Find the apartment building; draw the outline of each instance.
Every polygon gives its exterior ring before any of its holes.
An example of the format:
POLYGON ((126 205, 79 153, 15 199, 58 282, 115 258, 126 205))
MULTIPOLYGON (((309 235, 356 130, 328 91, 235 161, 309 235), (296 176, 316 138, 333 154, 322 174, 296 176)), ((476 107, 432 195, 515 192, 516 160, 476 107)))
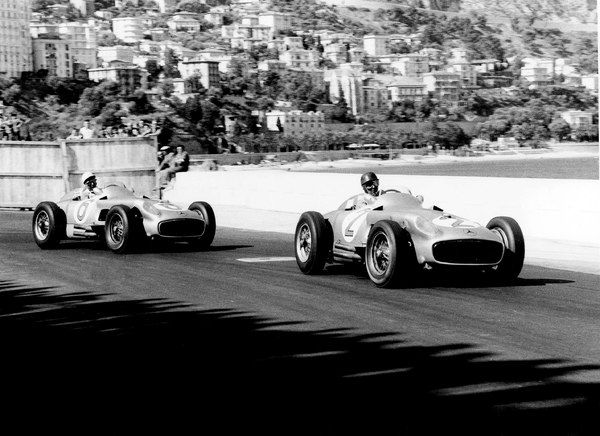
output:
POLYGON ((48 70, 48 76, 52 76, 68 78, 73 76, 73 59, 70 52, 69 42, 58 38, 39 38, 33 40, 32 44, 33 52, 33 67, 34 71, 44 70, 48 70))
POLYGON ((324 132, 324 115, 321 111, 313 112, 304 112, 297 110, 288 111, 274 110, 265 113, 266 123, 267 129, 271 131, 280 131, 278 124, 282 127, 284 136, 299 136, 320 134, 324 132))
POLYGON ((365 35, 363 38, 363 47, 367 55, 374 57, 385 55, 389 53, 389 37, 385 35, 365 35))
POLYGON ((87 17, 93 15, 95 11, 95 4, 94 0, 69 0, 73 7, 79 11, 83 17, 87 17))
POLYGON ((118 61, 112 61, 106 66, 88 70, 89 79, 96 82, 107 80, 118 83, 121 87, 121 94, 128 95, 139 89, 145 89, 147 85, 147 80, 148 72, 143 68, 141 68, 131 63, 118 61))
POLYGON ((71 22, 66 22, 58 24, 58 30, 61 38, 68 41, 73 62, 84 65, 88 68, 93 68, 97 67, 97 34, 95 28, 95 19, 90 19, 87 23, 71 22))
POLYGON ((458 105, 460 89, 461 79, 459 74, 447 72, 431 72, 423 75, 423 83, 425 84, 427 92, 440 101, 450 105, 458 105))
POLYGON ((143 37, 143 23, 141 18, 137 17, 125 17, 121 18, 114 18, 112 21, 112 30, 115 36, 125 42, 130 43, 139 42, 143 37))
POLYGON ((319 59, 319 56, 317 52, 312 50, 296 49, 292 49, 279 54, 279 60, 285 63, 289 68, 305 69, 311 69, 317 67, 319 59))
POLYGON ((29 22, 31 18, 31 5, 30 0, 0 0, 0 73, 10 77, 19 77, 22 72, 32 71, 33 67, 32 50, 32 45, 29 27, 29 22))
POLYGON ((219 62, 200 59, 192 59, 188 60, 185 60, 179 63, 178 68, 181 74, 181 78, 184 80, 194 75, 199 76, 200 82, 204 88, 208 89, 212 87, 218 87, 220 81, 219 66, 219 62))
POLYGON ((168 27, 172 31, 181 31, 196 32, 200 31, 201 27, 201 23, 195 18, 196 14, 185 12, 180 12, 173 15, 167 22, 168 27))
POLYGON ((393 83, 387 86, 389 101, 390 105, 396 102, 407 100, 415 102, 422 101, 428 94, 426 87, 421 78, 407 78, 399 77, 394 79, 393 83))
POLYGON ((421 77, 430 71, 429 61, 429 57, 425 55, 413 54, 407 54, 405 55, 400 55, 397 60, 391 62, 393 69, 400 75, 408 77, 421 77))
POLYGON ((99 58, 105 63, 108 63, 113 61, 118 60, 126 62, 132 62, 135 53, 134 48, 130 46, 117 45, 115 46, 104 46, 98 47, 97 53, 99 58))
POLYGON ((575 128, 592 124, 593 120, 593 113, 590 111, 569 110, 560 113, 561 118, 562 118, 568 123, 571 128, 575 128))
POLYGON ((269 12, 260 13, 258 16, 258 24, 270 27, 272 35, 278 32, 283 31, 287 31, 291 29, 292 23, 292 19, 291 15, 286 13, 276 12, 269 11, 269 12))

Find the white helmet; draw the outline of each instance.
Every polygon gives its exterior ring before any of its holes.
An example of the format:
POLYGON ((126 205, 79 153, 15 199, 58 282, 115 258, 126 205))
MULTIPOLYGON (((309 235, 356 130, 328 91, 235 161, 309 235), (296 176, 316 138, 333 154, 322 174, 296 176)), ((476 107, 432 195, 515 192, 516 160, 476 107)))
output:
POLYGON ((84 172, 82 176, 81 177, 81 183, 82 185, 86 183, 90 178, 94 178, 96 177, 94 173, 90 172, 84 172))

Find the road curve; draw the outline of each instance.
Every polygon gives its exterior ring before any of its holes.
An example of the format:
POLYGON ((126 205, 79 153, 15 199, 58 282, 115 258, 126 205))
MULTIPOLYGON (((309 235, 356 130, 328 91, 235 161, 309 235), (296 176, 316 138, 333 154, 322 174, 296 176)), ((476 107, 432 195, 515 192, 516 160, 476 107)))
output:
MULTIPOLYGON (((202 252, 192 251, 184 244, 155 246, 136 254, 114 255, 95 242, 68 242, 51 251, 42 251, 34 244, 30 229, 31 212, 0 211, 0 336, 4 338, 4 366, 22 375, 40 362, 59 375, 67 371, 108 395, 125 380, 138 387, 137 394, 185 385, 187 389, 241 390, 251 404, 275 407, 308 395, 314 418, 321 413, 335 429, 365 425, 391 425, 414 434, 448 428, 465 433, 482 431, 474 422, 486 422, 484 434, 508 434, 542 430, 546 434, 585 434, 594 425, 599 407, 600 365, 600 277, 526 265, 515 286, 488 286, 453 278, 426 277, 411 289, 376 289, 363 272, 332 266, 321 276, 303 276, 295 265, 290 235, 219 228, 212 249, 202 252), (330 411, 332 404, 363 411, 352 419, 317 407, 326 403, 330 411), (374 424, 366 410, 377 411, 374 424), (424 410, 431 419, 416 419, 424 410)), ((43 374, 37 373, 36 382, 48 382, 43 374)), ((312 419, 304 419, 302 423, 310 429, 312 419)))

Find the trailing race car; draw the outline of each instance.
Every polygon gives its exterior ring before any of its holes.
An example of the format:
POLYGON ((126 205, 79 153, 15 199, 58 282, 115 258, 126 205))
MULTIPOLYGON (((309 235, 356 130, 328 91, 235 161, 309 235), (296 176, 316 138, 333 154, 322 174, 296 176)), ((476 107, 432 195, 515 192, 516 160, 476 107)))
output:
POLYGON ((214 212, 209 204, 204 202, 193 202, 186 211, 168 201, 156 200, 136 195, 121 183, 111 183, 102 189, 102 193, 91 199, 81 199, 81 189, 76 189, 65 194, 57 204, 52 202, 42 202, 36 208, 33 216, 32 227, 34 239, 38 246, 43 249, 55 248, 62 239, 105 239, 108 248, 117 253, 129 252, 137 247, 147 238, 177 241, 187 241, 201 248, 206 248, 213 242, 216 226, 214 212))
POLYGON ((341 262, 353 262, 365 264, 369 277, 379 287, 403 286, 417 270, 444 267, 483 270, 500 281, 509 282, 517 278, 523 266, 525 247, 523 235, 518 223, 510 217, 495 217, 484 227, 479 224, 445 212, 438 208, 428 209, 422 206, 423 198, 393 190, 384 191, 370 206, 357 207, 357 201, 362 194, 349 198, 336 210, 323 215, 314 211, 302 213, 297 225, 295 235, 295 252, 297 263, 301 271, 306 274, 316 274, 322 271, 326 263, 341 262))

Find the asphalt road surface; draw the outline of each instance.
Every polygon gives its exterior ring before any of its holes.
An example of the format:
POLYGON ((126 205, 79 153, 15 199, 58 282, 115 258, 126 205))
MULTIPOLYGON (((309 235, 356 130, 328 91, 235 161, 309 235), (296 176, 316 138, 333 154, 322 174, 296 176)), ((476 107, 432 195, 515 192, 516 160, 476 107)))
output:
POLYGON ((244 426, 268 429, 279 416, 289 418, 280 433, 301 429, 319 434, 366 429, 372 434, 381 425, 411 434, 443 433, 504 434, 595 434, 600 408, 600 277, 526 265, 515 286, 488 285, 460 277, 425 276, 410 289, 377 289, 363 271, 334 266, 319 276, 303 276, 295 264, 290 236, 219 228, 212 249, 192 252, 186 244, 152 246, 139 253, 116 256, 95 242, 68 242, 51 251, 40 250, 32 240, 30 228, 31 212, 0 211, 0 332, 3 369, 12 381, 35 386, 48 385, 80 395, 101 395, 122 402, 142 400, 152 402, 176 401, 185 390, 188 406, 200 398, 214 398, 213 407, 225 407, 232 419, 221 423, 224 429, 236 421, 240 408, 253 415, 244 426))

